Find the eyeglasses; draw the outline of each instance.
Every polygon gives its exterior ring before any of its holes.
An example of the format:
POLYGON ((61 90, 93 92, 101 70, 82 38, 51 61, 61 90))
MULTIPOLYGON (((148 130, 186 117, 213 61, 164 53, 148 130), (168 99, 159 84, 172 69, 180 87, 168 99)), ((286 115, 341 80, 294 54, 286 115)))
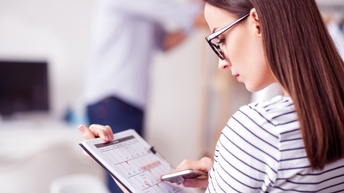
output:
POLYGON ((221 60, 224 60, 225 56, 224 58, 223 50, 222 52, 220 46, 220 41, 216 38, 220 35, 232 27, 236 24, 245 19, 249 16, 249 13, 248 13, 242 17, 238 19, 232 23, 222 28, 216 32, 213 33, 205 37, 206 40, 210 46, 217 55, 221 60))

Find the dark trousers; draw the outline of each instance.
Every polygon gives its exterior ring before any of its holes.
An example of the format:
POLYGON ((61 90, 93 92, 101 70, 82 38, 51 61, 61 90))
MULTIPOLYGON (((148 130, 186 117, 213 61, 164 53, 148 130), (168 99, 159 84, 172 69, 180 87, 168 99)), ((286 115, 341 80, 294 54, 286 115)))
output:
MULTIPOLYGON (((90 124, 94 124, 109 125, 112 129, 114 133, 122 131, 128 129, 135 129, 136 132, 143 137, 143 121, 144 115, 143 111, 115 97, 109 97, 97 103, 87 106, 87 112, 90 124)), ((119 189, 119 188, 110 175, 107 175, 107 183, 109 190, 113 193, 122 193, 123 191, 119 189)))

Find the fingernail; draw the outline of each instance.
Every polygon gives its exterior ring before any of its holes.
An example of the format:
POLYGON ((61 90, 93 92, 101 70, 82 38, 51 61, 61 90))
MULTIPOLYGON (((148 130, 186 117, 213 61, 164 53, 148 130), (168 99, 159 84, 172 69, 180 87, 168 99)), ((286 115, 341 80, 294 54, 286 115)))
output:
POLYGON ((80 130, 78 131, 84 132, 85 131, 85 127, 83 125, 79 125, 78 129, 80 130))
POLYGON ((191 185, 191 182, 187 180, 184 180, 183 184, 186 188, 187 187, 191 185))

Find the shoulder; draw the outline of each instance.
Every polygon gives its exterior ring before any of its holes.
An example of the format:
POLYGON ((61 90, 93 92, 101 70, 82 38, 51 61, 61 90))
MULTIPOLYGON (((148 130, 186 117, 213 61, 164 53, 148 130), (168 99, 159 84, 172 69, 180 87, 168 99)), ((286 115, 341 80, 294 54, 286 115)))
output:
POLYGON ((243 106, 231 117, 227 124, 227 128, 231 129, 233 132, 237 132, 245 135, 249 134, 253 137, 252 140, 260 139, 260 141, 264 141, 266 143, 274 144, 274 146, 279 149, 280 148, 278 144, 282 141, 291 138, 301 135, 299 127, 299 124, 293 102, 289 97, 278 96, 268 100, 243 106))
POLYGON ((292 99, 289 97, 278 96, 263 102, 249 104, 242 107, 236 112, 228 122, 224 132, 225 133, 229 132, 236 133, 248 142, 252 142, 259 150, 266 152, 263 154, 270 156, 274 161, 279 162, 278 160, 285 159, 286 153, 288 157, 291 148, 298 151, 298 155, 304 155, 302 135, 300 128, 300 126, 292 99))
POLYGON ((249 119, 256 122, 258 125, 265 126, 269 126, 278 127, 293 122, 297 122, 297 118, 294 105, 292 100, 290 97, 278 96, 268 100, 261 102, 252 103, 248 105, 242 106, 233 116, 233 118, 240 118, 249 119))
POLYGON ((249 139, 250 137, 250 141, 262 141, 268 144, 273 144, 278 150, 278 144, 282 137, 281 136, 285 133, 293 129, 298 129, 298 123, 296 114, 294 106, 292 100, 288 97, 277 96, 269 100, 263 102, 253 103, 241 107, 229 120, 223 132, 225 134, 228 132, 235 133, 239 136, 246 136, 243 138, 249 139))
POLYGON ((268 100, 261 102, 252 103, 241 107, 229 120, 227 124, 227 127, 235 131, 242 132, 243 129, 250 133, 256 133, 257 136, 267 136, 273 139, 279 140, 281 132, 285 132, 286 127, 283 126, 289 123, 297 123, 297 119, 295 110, 292 99, 288 97, 278 96, 268 100))
POLYGON ((262 181, 266 181, 269 184, 273 184, 276 179, 282 155, 281 146, 281 140, 291 127, 285 126, 286 122, 295 122, 296 118, 293 102, 290 98, 279 96, 267 101, 247 105, 243 106, 232 116, 223 130, 217 145, 216 159, 219 164, 225 165, 227 162, 233 164, 233 172, 239 171, 236 176, 243 183, 247 183, 250 181, 246 176, 255 176, 257 179, 255 186, 260 187, 262 181), (245 175, 241 175, 241 173, 245 173, 245 175))

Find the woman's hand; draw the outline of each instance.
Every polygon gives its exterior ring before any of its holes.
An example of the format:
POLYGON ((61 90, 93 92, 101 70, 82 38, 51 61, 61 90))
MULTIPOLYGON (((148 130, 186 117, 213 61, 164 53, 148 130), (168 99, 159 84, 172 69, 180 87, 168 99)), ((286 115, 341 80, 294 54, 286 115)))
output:
MULTIPOLYGON (((78 128, 85 140, 93 139, 96 138, 100 138, 105 142, 109 142, 114 139, 113 133, 111 127, 109 126, 105 126, 96 124, 92 124, 88 129, 88 127, 84 125, 80 125, 78 128)), ((83 151, 83 153, 91 158, 93 158, 85 151, 83 151)))
MULTIPOLYGON (((114 139, 113 133, 111 127, 106 125, 106 126, 96 124, 92 124, 88 129, 88 127, 84 125, 80 125, 78 129, 82 134, 85 140, 87 140, 100 137, 104 142, 108 142, 114 139)), ((113 178, 114 180, 122 191, 124 192, 122 193, 129 193, 129 191, 125 188, 119 183, 118 183, 116 179, 113 178)), ((84 154, 88 155, 85 151, 84 154)))
POLYGON ((80 125, 78 129, 82 134, 85 140, 87 140, 95 138, 100 138, 105 141, 103 142, 108 142, 114 139, 113 133, 111 127, 106 125, 106 126, 96 124, 92 124, 88 129, 88 127, 84 125, 80 125))
MULTIPOLYGON (((213 160, 212 159, 207 157, 204 157, 197 161, 185 160, 181 162, 182 163, 178 165, 176 169, 171 172, 175 172, 187 169, 191 169, 198 170, 208 173, 210 170, 213 164, 213 160)), ((186 179, 184 180, 183 185, 186 187, 201 188, 206 188, 208 185, 208 178, 195 178, 193 179, 186 179)))

